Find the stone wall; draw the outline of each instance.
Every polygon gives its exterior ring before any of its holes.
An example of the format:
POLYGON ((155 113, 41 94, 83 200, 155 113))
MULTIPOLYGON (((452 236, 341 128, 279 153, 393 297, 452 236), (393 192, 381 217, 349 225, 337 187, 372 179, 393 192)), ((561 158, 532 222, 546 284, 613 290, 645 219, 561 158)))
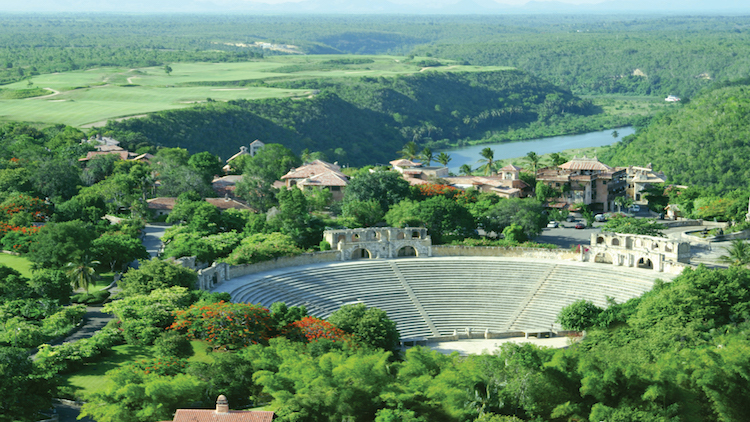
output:
POLYGON ((197 271, 198 277, 197 287, 202 290, 209 290, 219 283, 223 281, 247 275, 283 268, 339 261, 339 251, 322 251, 324 252, 307 253, 289 257, 281 257, 271 260, 253 264, 246 264, 234 266, 224 263, 215 263, 211 266, 197 271))
POLYGON ((433 256, 487 256, 529 258, 556 260, 581 261, 581 254, 572 250, 562 249, 552 249, 509 247, 480 247, 456 245, 437 245, 432 247, 433 256))

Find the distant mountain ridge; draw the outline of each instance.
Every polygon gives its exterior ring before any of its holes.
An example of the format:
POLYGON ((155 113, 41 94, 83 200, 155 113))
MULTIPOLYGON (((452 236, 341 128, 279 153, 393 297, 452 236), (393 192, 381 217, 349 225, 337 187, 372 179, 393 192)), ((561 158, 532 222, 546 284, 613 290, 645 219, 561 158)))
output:
POLYGON ((409 4, 400 4, 385 0, 358 1, 352 0, 304 0, 300 2, 271 3, 253 2, 245 0, 131 0, 126 2, 111 0, 31 0, 3 5, 3 12, 89 12, 162 13, 228 13, 309 14, 546 14, 595 14, 628 13, 691 14, 735 14, 750 13, 750 2, 738 0, 720 0, 709 2, 702 0, 666 0, 657 2, 646 0, 615 0, 592 4, 573 4, 560 1, 545 1, 533 0, 521 5, 508 5, 489 0, 462 0, 438 3, 427 1, 409 4))

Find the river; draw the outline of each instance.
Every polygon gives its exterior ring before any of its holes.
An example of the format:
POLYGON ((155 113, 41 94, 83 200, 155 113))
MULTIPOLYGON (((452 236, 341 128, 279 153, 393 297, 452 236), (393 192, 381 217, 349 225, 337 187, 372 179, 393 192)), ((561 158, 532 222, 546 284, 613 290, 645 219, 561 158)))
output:
MULTIPOLYGON (((571 149, 603 146, 612 144, 621 138, 632 134, 636 131, 632 127, 616 128, 619 135, 617 139, 612 137, 613 130, 607 130, 582 134, 559 136, 522 141, 478 145, 442 151, 450 155, 452 159, 449 164, 449 168, 452 173, 459 174, 459 168, 464 164, 468 164, 474 169, 479 166, 478 162, 481 158, 480 151, 488 147, 494 150, 494 160, 500 160, 509 158, 524 157, 528 152, 533 151, 540 155, 571 149)), ((524 162, 519 159, 518 165, 523 167, 524 162)))

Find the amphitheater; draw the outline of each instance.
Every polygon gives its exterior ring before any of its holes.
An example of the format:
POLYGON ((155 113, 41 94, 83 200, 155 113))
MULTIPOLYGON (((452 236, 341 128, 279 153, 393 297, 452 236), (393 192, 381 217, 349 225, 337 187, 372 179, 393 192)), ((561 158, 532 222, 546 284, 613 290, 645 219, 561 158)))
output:
POLYGON ((372 258, 283 268, 229 279, 214 285, 212 291, 230 293, 233 301, 270 306, 273 302, 282 301, 291 306, 305 305, 311 315, 325 318, 345 304, 361 303, 384 310, 397 324, 403 342, 454 340, 472 338, 494 338, 537 333, 553 333, 560 329, 555 320, 561 308, 579 299, 586 299, 602 307, 606 306, 608 296, 621 303, 650 290, 656 277, 669 281, 674 275, 644 269, 621 267, 608 264, 516 257, 479 257, 475 256, 437 257, 372 258))

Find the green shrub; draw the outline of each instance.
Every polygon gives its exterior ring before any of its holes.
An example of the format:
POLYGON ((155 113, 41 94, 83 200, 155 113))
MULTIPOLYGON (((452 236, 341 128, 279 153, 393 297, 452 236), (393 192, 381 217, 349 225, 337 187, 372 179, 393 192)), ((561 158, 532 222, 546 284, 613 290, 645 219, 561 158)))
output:
POLYGON ((92 293, 82 293, 71 296, 71 302, 75 303, 86 304, 100 304, 104 302, 108 299, 111 294, 108 290, 102 290, 92 293))
POLYGON ((164 332, 154 341, 154 350, 158 356, 174 357, 179 358, 188 358, 193 355, 193 350, 190 341, 182 334, 172 331, 164 332))

